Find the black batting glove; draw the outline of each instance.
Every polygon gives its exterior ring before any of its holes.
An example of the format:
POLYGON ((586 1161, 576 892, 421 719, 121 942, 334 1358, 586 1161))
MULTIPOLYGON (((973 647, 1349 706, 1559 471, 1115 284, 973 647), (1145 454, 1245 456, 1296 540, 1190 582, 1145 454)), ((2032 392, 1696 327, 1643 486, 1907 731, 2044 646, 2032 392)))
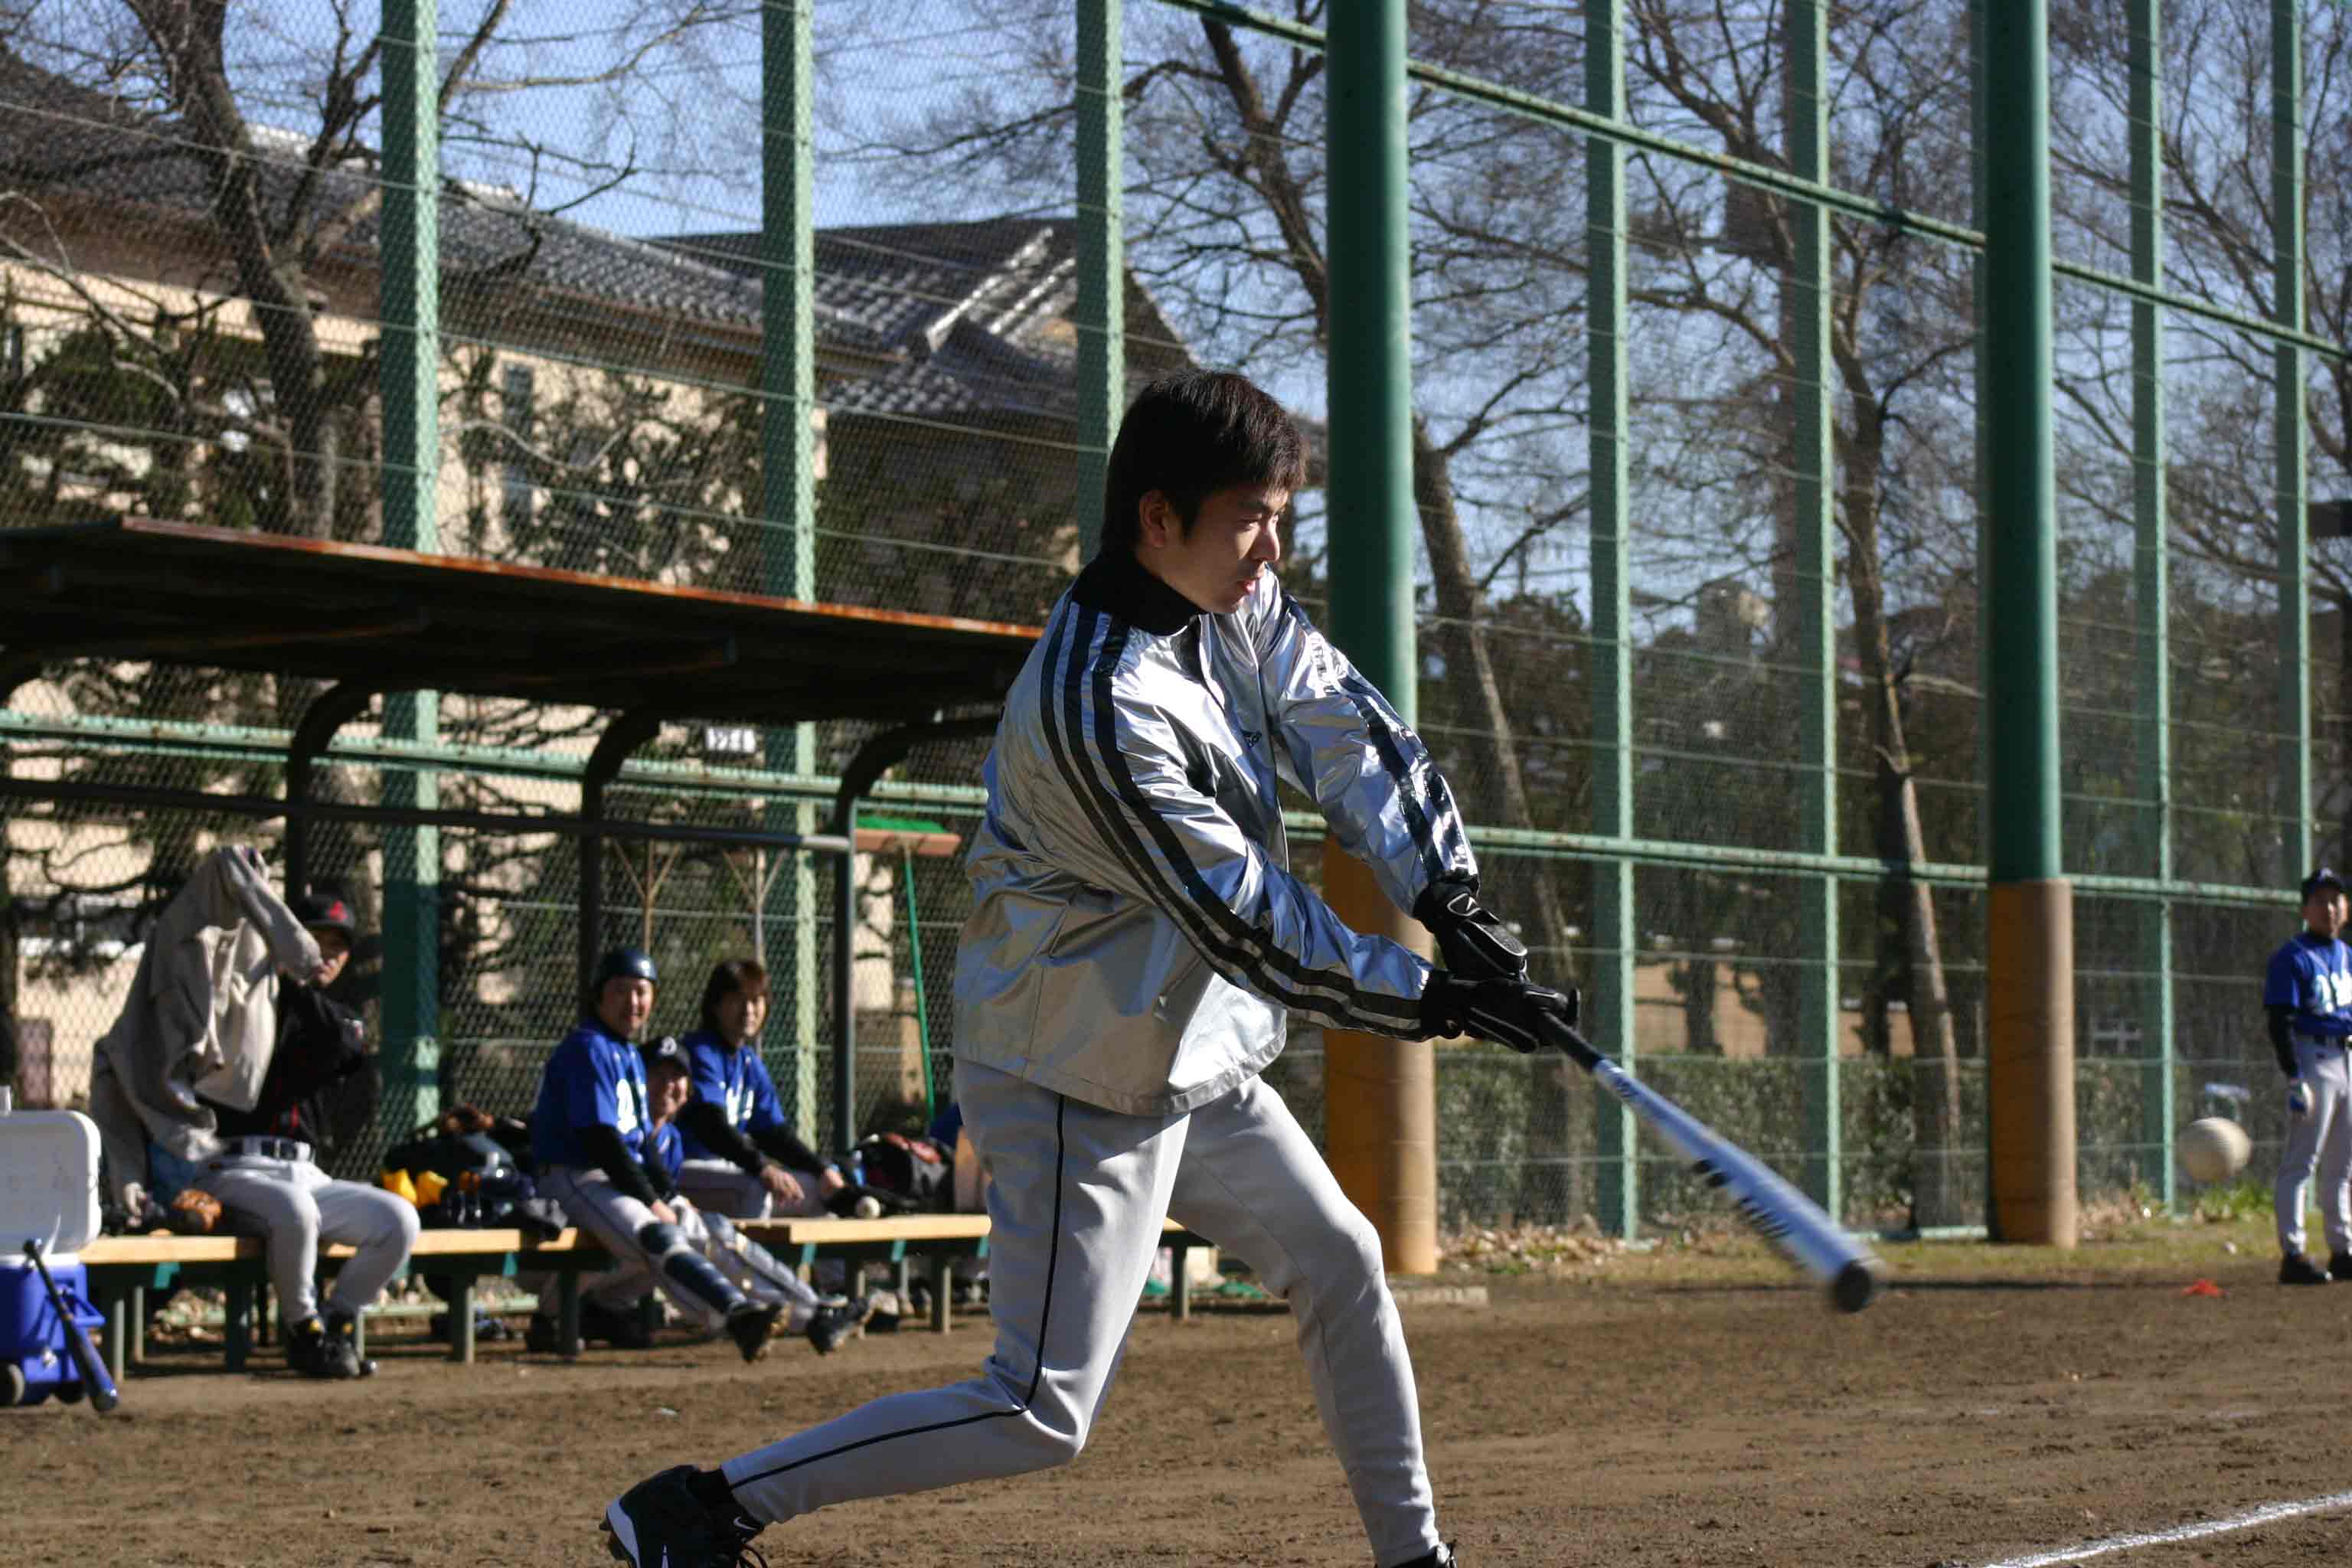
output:
POLYGON ((1431 883, 1417 901, 1412 913, 1435 935, 1446 969, 1465 977, 1525 979, 1528 971, 1528 950, 1476 897, 1474 882, 1450 876, 1431 883))
POLYGON ((1544 1020, 1573 1027, 1576 1019, 1577 997, 1520 979, 1502 977, 1469 978, 1442 969, 1433 973, 1421 1000, 1424 1037, 1473 1036, 1505 1045, 1523 1054, 1535 1052, 1549 1043, 1543 1028, 1544 1020))

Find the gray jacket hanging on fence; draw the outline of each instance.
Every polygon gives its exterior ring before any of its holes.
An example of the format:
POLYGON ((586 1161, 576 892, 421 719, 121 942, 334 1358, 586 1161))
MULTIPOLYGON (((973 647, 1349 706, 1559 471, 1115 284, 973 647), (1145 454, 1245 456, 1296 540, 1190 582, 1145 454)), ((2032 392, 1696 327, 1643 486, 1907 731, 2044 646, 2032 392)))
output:
POLYGON ((308 976, 321 962, 317 943, 271 888, 257 854, 247 847, 226 847, 205 859, 151 929, 122 1013, 95 1047, 89 1111, 101 1131, 115 1201, 130 1205, 131 1185, 145 1184, 150 1140, 181 1160, 196 1161, 216 1152, 214 1114, 197 1097, 242 1110, 252 1108, 268 1068, 277 1034, 276 978, 279 969, 308 976))
POLYGON ((1290 873, 1276 777, 1316 800, 1341 847, 1369 865, 1385 893, 1404 910, 1440 875, 1475 876, 1475 863, 1450 791, 1418 738, 1266 573, 1237 613, 1208 615, 1116 550, 1097 557, 1060 601, 1011 692, 984 772, 990 807, 968 858, 976 904, 963 929, 956 970, 956 1055, 1107 1109, 1136 1116, 1181 1113, 1228 1092, 1280 1054, 1288 1013, 1321 1025, 1418 1039, 1429 964, 1393 941, 1355 931, 1290 873))

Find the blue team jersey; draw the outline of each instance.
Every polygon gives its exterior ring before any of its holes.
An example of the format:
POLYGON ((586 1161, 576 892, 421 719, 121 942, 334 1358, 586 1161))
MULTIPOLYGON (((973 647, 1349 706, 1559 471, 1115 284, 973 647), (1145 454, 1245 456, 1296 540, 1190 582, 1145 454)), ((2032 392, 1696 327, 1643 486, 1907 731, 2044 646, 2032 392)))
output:
POLYGON ((2283 946, 2271 959, 2264 991, 2264 1005, 2293 1007, 2292 1027, 2299 1033, 2331 1037, 2352 1036, 2352 949, 2340 940, 2318 938, 2306 931, 2283 946))
MULTIPOLYGON (((754 1046, 732 1047, 713 1032, 698 1031, 682 1038, 688 1052, 693 1097, 721 1107, 730 1125, 748 1137, 757 1132, 788 1126, 770 1074, 754 1046)), ((682 1135, 685 1158, 701 1160, 720 1159, 688 1132, 682 1135)))
POLYGON ((558 1045, 543 1069, 540 1094, 531 1121, 532 1152, 541 1163, 593 1167, 599 1162, 580 1139, 583 1131, 600 1123, 616 1129, 631 1156, 642 1158, 647 1130, 647 1092, 642 1058, 635 1046, 611 1034, 599 1020, 585 1019, 558 1045))
POLYGON ((681 1143, 682 1135, 675 1123, 665 1123, 653 1131, 650 1140, 651 1152, 647 1163, 665 1171, 674 1184, 684 1158, 681 1143))

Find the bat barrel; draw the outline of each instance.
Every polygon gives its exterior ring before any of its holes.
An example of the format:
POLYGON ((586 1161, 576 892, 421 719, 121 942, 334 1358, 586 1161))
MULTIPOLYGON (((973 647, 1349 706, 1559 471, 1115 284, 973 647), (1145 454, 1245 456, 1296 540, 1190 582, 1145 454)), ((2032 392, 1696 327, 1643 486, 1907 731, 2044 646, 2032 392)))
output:
POLYGON ((1876 1292, 1881 1270, 1869 1253, 1805 1195, 1757 1159, 1723 1139, 1682 1109, 1585 1045, 1591 1059, 1574 1052, 1601 1085, 1625 1103, 1669 1145, 1728 1197, 1748 1225, 1807 1272, 1828 1285, 1830 1301, 1840 1310, 1855 1313, 1869 1304, 1876 1292))

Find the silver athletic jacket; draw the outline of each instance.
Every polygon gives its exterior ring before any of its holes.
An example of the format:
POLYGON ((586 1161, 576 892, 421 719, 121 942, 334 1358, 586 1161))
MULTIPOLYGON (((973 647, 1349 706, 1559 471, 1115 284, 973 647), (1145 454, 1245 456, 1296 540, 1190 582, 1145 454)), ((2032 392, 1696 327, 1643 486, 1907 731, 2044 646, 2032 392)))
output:
POLYGON ((1012 690, 984 771, 989 807, 968 858, 976 904, 962 931, 956 970, 955 1055, 1117 1112, 1177 1114, 1226 1093, 1281 1053, 1289 1011, 1321 1024, 1415 1039, 1423 1037, 1419 1003, 1431 966, 1395 942, 1353 931, 1290 873, 1276 776, 1315 798, 1342 846, 1370 865, 1388 897, 1407 910, 1440 874, 1475 875, 1475 861, 1450 790, 1418 738, 1266 573, 1238 613, 1207 615, 1121 552, 1097 557, 1063 597, 1012 690))

